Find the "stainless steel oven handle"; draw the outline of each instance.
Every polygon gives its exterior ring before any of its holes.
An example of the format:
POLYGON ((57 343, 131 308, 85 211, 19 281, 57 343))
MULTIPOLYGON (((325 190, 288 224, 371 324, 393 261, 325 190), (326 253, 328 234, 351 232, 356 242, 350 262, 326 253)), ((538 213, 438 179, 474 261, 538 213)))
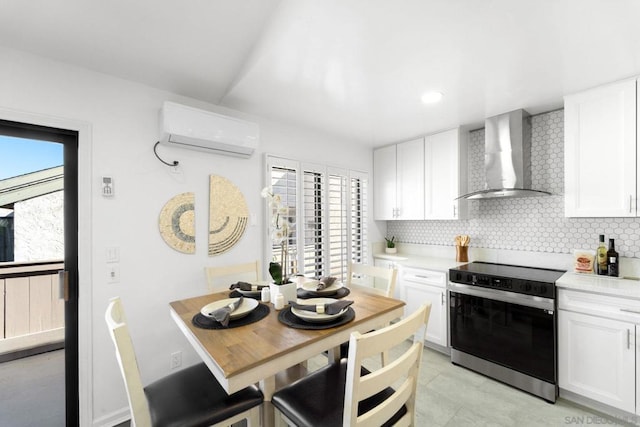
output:
POLYGON ((543 309, 549 311, 551 315, 555 311, 554 300, 549 298, 545 298, 529 295, 500 290, 496 290, 492 289, 466 285, 452 282, 449 282, 448 289, 453 292, 485 298, 529 307, 543 309))

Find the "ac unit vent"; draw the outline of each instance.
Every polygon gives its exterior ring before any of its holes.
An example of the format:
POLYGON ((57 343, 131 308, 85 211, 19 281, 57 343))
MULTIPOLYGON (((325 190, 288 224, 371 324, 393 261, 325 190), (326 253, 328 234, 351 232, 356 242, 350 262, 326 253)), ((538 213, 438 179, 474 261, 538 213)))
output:
POLYGON ((191 149, 213 153, 247 158, 251 156, 257 147, 259 139, 259 129, 258 124, 167 101, 165 101, 160 112, 160 142, 166 145, 191 149))

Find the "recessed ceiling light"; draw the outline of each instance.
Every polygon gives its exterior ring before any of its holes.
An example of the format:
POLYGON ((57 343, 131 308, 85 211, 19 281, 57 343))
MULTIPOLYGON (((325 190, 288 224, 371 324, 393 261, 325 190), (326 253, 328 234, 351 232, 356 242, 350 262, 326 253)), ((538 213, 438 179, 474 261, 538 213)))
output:
POLYGON ((429 92, 427 92, 422 95, 421 99, 423 103, 427 104, 431 104, 439 102, 442 99, 443 95, 441 92, 433 91, 429 92))

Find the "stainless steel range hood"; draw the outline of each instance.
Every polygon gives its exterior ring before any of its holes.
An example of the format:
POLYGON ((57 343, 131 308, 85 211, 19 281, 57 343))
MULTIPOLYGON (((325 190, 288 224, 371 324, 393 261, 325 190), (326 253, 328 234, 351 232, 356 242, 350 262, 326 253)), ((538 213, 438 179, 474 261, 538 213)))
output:
POLYGON ((461 199, 507 198, 547 196, 552 193, 531 189, 531 127, 528 113, 521 109, 489 118, 485 120, 485 161, 486 183, 485 189, 457 197, 461 199))

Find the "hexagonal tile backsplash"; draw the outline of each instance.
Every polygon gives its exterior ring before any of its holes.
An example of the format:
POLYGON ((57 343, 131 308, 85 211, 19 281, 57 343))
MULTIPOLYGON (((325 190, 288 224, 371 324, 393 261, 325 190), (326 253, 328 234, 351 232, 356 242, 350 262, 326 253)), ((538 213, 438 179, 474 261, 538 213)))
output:
MULTIPOLYGON (((471 238, 471 246, 489 248, 540 252, 571 253, 573 249, 596 249, 599 234, 605 234, 607 245, 609 237, 616 240, 616 250, 624 257, 640 258, 640 218, 564 218, 564 170, 563 166, 564 122, 564 110, 558 110, 531 117, 532 133, 532 188, 551 192, 553 196, 534 198, 508 199, 493 199, 469 201, 469 219, 454 221, 387 221, 387 234, 396 236, 396 241, 409 243, 453 246, 455 234, 468 234, 471 238)), ((469 145, 469 192, 484 189, 484 129, 470 132, 469 145)))

